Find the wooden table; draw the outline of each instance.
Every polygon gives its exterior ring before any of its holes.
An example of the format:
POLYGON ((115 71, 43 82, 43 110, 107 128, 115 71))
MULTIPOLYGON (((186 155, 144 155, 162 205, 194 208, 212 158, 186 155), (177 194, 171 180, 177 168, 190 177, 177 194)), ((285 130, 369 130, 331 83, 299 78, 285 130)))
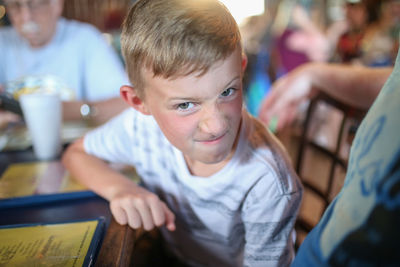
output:
MULTIPOLYGON (((129 266, 131 262, 135 240, 142 231, 136 231, 127 226, 121 226, 113 219, 109 207, 108 202, 99 196, 91 196, 78 199, 59 201, 37 205, 32 205, 0 209, 0 225, 34 223, 56 223, 76 220, 95 219, 101 217, 105 217, 106 227, 106 231, 94 266, 129 266)), ((31 149, 26 151, 0 152, 0 174, 4 172, 8 165, 14 163, 36 161, 31 149)))

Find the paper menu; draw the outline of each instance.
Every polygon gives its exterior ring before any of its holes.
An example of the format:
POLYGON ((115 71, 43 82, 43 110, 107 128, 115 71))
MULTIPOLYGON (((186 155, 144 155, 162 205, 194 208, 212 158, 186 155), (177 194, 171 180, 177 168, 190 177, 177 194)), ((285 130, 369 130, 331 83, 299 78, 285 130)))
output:
POLYGON ((72 192, 83 191, 88 189, 76 182, 64 168, 60 161, 53 161, 49 162, 34 162, 11 164, 0 178, 0 199, 7 198, 28 196, 35 195, 72 192))
POLYGON ((0 228, 0 266, 75 266, 90 265, 89 263, 93 262, 93 258, 98 245, 102 233, 99 224, 103 221, 96 220, 79 222, 54 224, 38 225, 16 226, 8 226, 5 228, 0 228))

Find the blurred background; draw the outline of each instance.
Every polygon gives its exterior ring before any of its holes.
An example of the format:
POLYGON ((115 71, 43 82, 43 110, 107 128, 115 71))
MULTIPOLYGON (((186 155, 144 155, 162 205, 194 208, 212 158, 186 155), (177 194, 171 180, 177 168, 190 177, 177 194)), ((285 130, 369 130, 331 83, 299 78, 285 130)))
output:
MULTIPOLYGON (((247 104, 250 111, 256 116, 258 109, 258 100, 268 92, 269 84, 278 78, 301 64, 311 61, 322 61, 345 62, 351 64, 360 64, 372 66, 385 66, 393 64, 398 45, 398 34, 400 26, 400 1, 396 0, 251 0, 247 1, 227 0, 221 0, 229 9, 241 27, 245 51, 248 55, 250 62, 246 77, 247 104)), ((120 53, 120 45, 119 41, 120 27, 126 12, 134 0, 65 0, 63 14, 65 18, 86 22, 96 26, 115 49, 120 53)), ((0 27, 9 24, 5 7, 0 0, 0 27)))
MULTIPOLYGON (((247 103, 250 111, 255 115, 258 111, 259 99, 268 92, 269 84, 282 75, 290 71, 299 65, 309 61, 324 61, 345 62, 351 64, 362 64, 372 66, 383 66, 393 64, 398 45, 398 41, 400 5, 398 0, 251 0, 247 1, 227 0, 222 0, 234 16, 241 28, 245 50, 249 57, 250 62, 246 78, 247 103)), ((119 37, 121 23, 126 12, 134 0, 65 0, 63 14, 65 18, 86 22, 96 26, 119 53, 120 51, 119 37)), ((0 26, 9 24, 5 7, 0 0, 0 26)))

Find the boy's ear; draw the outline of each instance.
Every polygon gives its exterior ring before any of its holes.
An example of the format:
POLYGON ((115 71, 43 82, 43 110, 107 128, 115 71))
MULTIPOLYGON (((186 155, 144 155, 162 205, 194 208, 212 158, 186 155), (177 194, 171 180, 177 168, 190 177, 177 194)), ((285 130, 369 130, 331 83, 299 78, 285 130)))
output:
POLYGON ((247 66, 248 60, 247 55, 244 53, 242 53, 242 72, 244 73, 245 70, 247 66))
POLYGON ((151 114, 148 110, 144 101, 138 96, 137 91, 134 87, 126 85, 122 85, 120 89, 120 95, 122 98, 127 104, 145 115, 149 115, 151 114))

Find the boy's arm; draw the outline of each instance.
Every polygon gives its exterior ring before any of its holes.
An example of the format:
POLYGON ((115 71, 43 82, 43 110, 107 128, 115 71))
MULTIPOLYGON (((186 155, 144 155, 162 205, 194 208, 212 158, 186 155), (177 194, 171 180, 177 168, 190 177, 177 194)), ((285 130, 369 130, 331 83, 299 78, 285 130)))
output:
POLYGON ((162 201, 154 194, 139 186, 134 182, 118 172, 112 169, 107 163, 100 159, 85 152, 83 142, 83 137, 69 146, 62 159, 64 165, 78 181, 109 201, 111 211, 116 221, 121 224, 129 224, 132 228, 136 229, 143 226, 145 230, 150 230, 157 226, 165 225, 171 231, 175 230, 174 215, 162 201))

